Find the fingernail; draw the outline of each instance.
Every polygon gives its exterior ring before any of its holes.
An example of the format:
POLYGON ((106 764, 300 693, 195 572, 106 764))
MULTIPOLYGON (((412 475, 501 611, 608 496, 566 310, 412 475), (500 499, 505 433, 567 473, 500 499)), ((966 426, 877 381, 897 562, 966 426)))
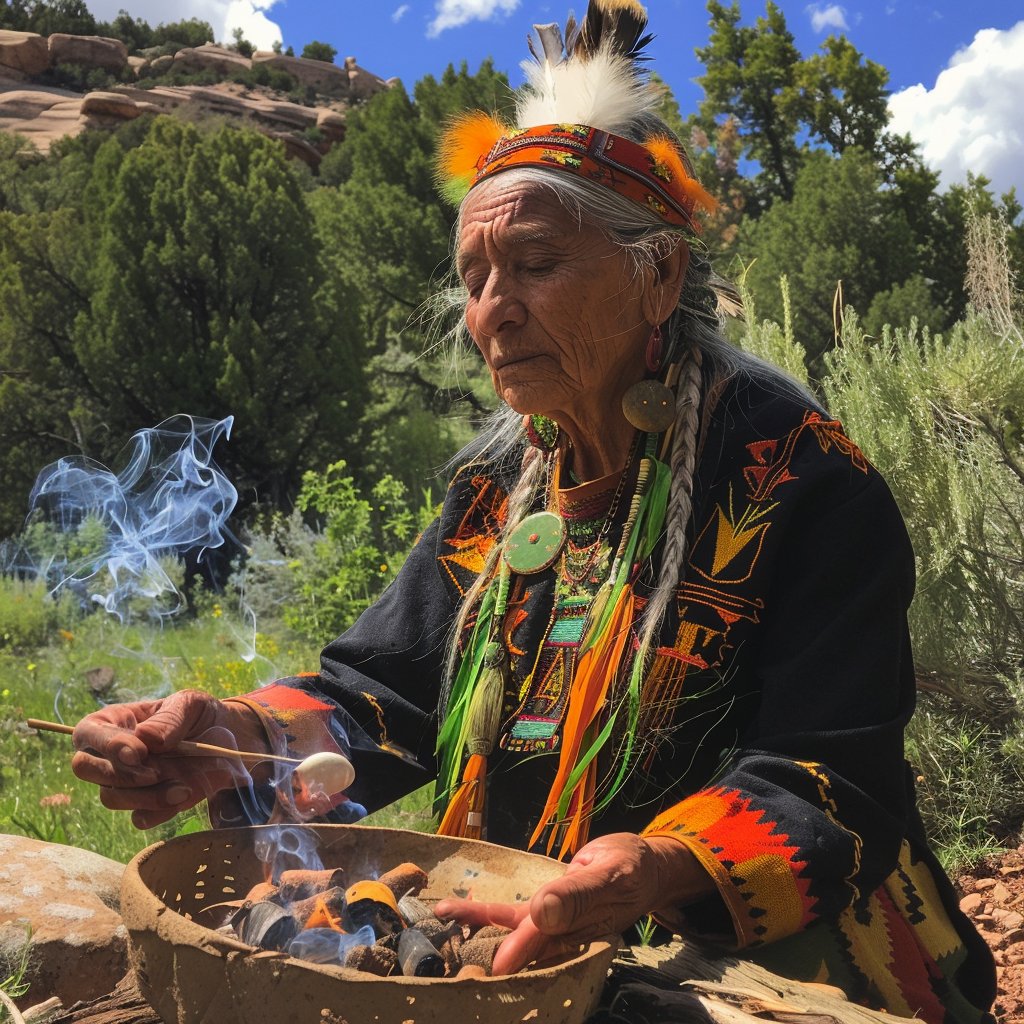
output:
POLYGON ((191 798, 191 791, 187 787, 181 786, 173 786, 167 790, 166 797, 168 805, 174 806, 185 802, 191 798))
POLYGON ((540 913, 541 920, 537 923, 545 927, 553 927, 557 926, 561 923, 562 909, 562 904, 560 898, 556 895, 552 893, 548 893, 543 898, 541 902, 540 913))
POLYGON ((139 765, 141 758, 136 749, 126 745, 121 748, 118 752, 118 757, 122 764, 132 766, 139 765))

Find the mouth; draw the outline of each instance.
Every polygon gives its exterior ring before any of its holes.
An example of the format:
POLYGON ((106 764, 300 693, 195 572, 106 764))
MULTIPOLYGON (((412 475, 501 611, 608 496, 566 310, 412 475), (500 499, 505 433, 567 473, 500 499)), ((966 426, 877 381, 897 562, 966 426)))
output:
POLYGON ((517 355, 513 357, 495 359, 492 365, 493 372, 499 373, 506 369, 538 358, 540 354, 528 354, 524 355, 517 355))

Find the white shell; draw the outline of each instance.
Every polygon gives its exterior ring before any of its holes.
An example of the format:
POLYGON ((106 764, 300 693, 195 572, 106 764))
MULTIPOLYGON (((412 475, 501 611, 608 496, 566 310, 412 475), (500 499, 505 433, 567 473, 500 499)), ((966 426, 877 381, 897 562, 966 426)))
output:
POLYGON ((320 752, 306 758, 295 768, 294 776, 309 790, 322 789, 326 794, 331 795, 346 791, 355 780, 355 771, 350 761, 342 753, 320 752))

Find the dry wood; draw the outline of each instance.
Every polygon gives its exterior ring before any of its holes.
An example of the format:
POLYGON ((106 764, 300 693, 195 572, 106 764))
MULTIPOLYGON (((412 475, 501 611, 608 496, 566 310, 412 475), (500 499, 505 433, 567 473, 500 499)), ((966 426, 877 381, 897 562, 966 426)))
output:
POLYGON ((138 991, 134 974, 130 971, 111 993, 94 1000, 79 1003, 51 1019, 47 1024, 162 1024, 161 1018, 152 1009, 138 991))
POLYGON ((910 1024, 908 1019, 870 1009, 848 1001, 840 990, 828 985, 808 984, 783 978, 755 964, 729 957, 716 956, 680 939, 659 947, 628 947, 614 962, 613 974, 620 998, 658 1008, 660 1019, 698 1024, 764 1024, 765 1019, 785 1024, 910 1024))

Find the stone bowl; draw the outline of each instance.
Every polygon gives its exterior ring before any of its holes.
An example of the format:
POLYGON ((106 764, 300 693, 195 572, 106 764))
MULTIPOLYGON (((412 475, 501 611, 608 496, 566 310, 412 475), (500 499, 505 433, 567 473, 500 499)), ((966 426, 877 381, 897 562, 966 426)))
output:
POLYGON ((614 936, 594 942, 564 960, 511 975, 475 979, 381 978, 343 967, 308 963, 279 952, 263 951, 214 929, 223 924, 230 909, 214 905, 241 898, 265 876, 265 851, 271 843, 314 846, 325 867, 344 867, 347 880, 372 877, 408 860, 418 864, 431 878, 421 897, 428 902, 454 895, 508 902, 527 900, 540 885, 564 873, 565 864, 483 842, 358 825, 300 825, 250 827, 189 834, 150 846, 127 865, 122 886, 122 915, 129 932, 129 954, 142 994, 166 1024, 257 1024, 266 1020, 299 1024, 519 1024, 532 1021, 580 1024, 595 1011, 619 940, 614 936))

